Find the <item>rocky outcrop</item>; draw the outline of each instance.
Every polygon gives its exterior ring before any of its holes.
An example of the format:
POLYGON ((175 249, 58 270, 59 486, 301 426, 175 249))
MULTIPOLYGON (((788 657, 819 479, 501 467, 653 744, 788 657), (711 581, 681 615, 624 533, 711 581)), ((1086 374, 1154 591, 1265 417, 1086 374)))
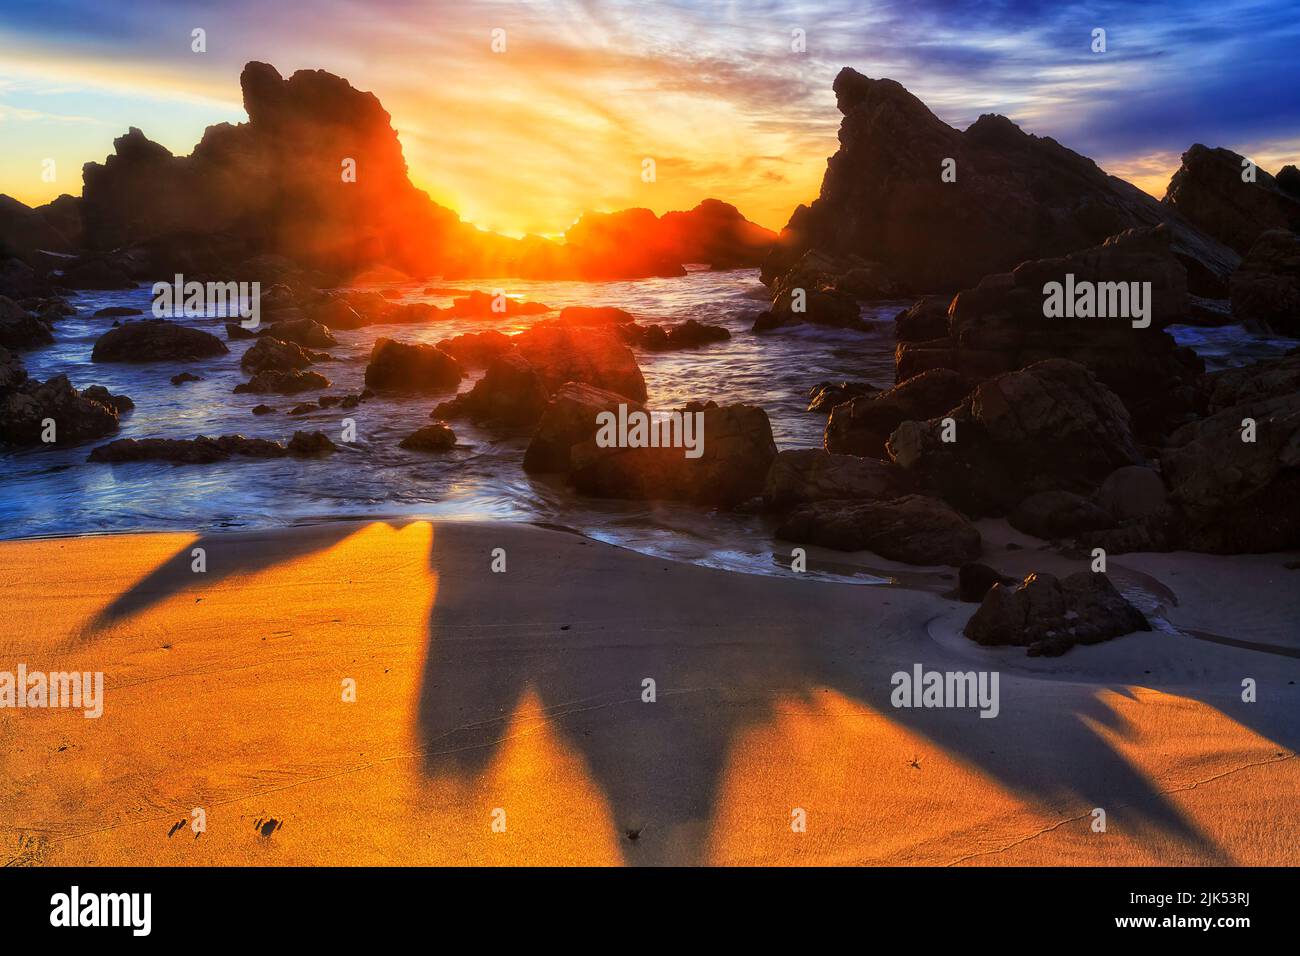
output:
POLYGON ((778 293, 773 301, 771 309, 758 315, 752 327, 753 332, 766 332, 785 327, 804 323, 863 331, 870 328, 870 323, 861 318, 860 309, 856 297, 836 290, 798 287, 778 293))
POLYGON ((264 371, 287 371, 306 368, 318 359, 329 357, 306 350, 295 344, 267 336, 259 338, 255 344, 247 350, 241 358, 241 367, 254 373, 264 371))
POLYGON ((614 391, 636 401, 644 401, 647 395, 645 382, 634 355, 612 332, 596 329, 577 329, 540 324, 513 337, 513 342, 519 352, 537 372, 549 393, 568 382, 584 382, 599 388, 614 391))
POLYGON ((596 307, 573 306, 563 308, 555 321, 561 325, 579 327, 602 326, 620 326, 632 323, 636 320, 630 312, 614 307, 596 307))
POLYGON ((821 449, 799 449, 780 452, 768 472, 763 492, 764 505, 770 510, 782 510, 813 502, 832 499, 873 500, 898 498, 906 493, 909 483, 907 475, 893 463, 850 455, 831 454, 821 449))
POLYGON ((1240 321, 1253 322, 1276 334, 1300 338, 1300 236, 1296 232, 1276 230, 1260 234, 1231 280, 1231 301, 1234 318, 1240 321))
POLYGON ((952 297, 948 295, 929 295, 923 297, 895 317, 895 339, 900 342, 924 342, 942 338, 948 336, 948 312, 952 297))
POLYGON ((437 406, 433 414, 437 418, 468 418, 476 424, 515 427, 531 426, 539 420, 547 404, 549 391, 532 365, 518 353, 512 351, 490 361, 483 377, 467 392, 437 406))
POLYGON ((1021 532, 1048 540, 1056 540, 1114 527, 1118 521, 1112 514, 1084 496, 1061 490, 1053 490, 1033 493, 1024 498, 1007 517, 1012 527, 1021 532))
POLYGON ((380 338, 375 342, 365 373, 365 386, 379 390, 418 393, 431 393, 453 389, 464 376, 464 370, 456 359, 431 345, 402 343, 386 338, 380 338))
POLYGON ((644 500, 676 500, 729 509, 760 494, 776 450, 768 417, 762 408, 745 405, 720 406, 711 402, 705 404, 693 403, 680 410, 684 416, 703 413, 699 430, 701 456, 689 459, 682 447, 601 447, 594 438, 571 448, 569 481, 578 492, 596 497, 644 500))
POLYGON ((1103 478, 1122 465, 1140 464, 1144 459, 1131 434, 1129 414, 1115 394, 1079 364, 1061 359, 1049 359, 981 383, 950 415, 927 421, 905 421, 895 430, 886 446, 891 458, 925 486, 970 514, 1001 514, 1035 491, 1060 490, 1090 493, 1103 478))
POLYGON ((456 437, 452 429, 443 423, 433 423, 419 429, 402 440, 399 444, 402 449, 430 452, 440 452, 452 449, 456 443, 456 437))
POLYGON ((1300 193, 1289 192, 1265 170, 1256 167, 1252 170, 1253 182, 1243 177, 1247 171, 1245 158, 1231 150, 1194 144, 1183 155, 1180 167, 1171 179, 1163 202, 1200 230, 1244 256, 1263 232, 1277 229, 1300 231, 1300 193))
POLYGON ((229 353, 226 345, 210 333, 162 319, 148 319, 137 321, 129 321, 108 331, 97 340, 92 351, 92 362, 128 362, 175 361, 192 362, 229 353))
POLYGON ((776 234, 745 219, 733 205, 707 198, 692 210, 666 213, 659 218, 649 209, 637 208, 611 213, 586 213, 565 233, 565 245, 572 248, 574 261, 580 278, 597 279, 633 275, 678 276, 684 274, 683 263, 707 264, 717 270, 758 266, 775 241, 776 234))
POLYGON ((477 291, 470 291, 467 295, 453 299, 453 305, 447 310, 449 315, 467 318, 504 318, 540 314, 551 311, 550 307, 540 303, 516 300, 503 294, 498 295, 477 291))
POLYGON ((806 411, 828 414, 837 406, 859 397, 877 394, 882 390, 871 383, 842 381, 840 382, 822 382, 815 385, 809 390, 809 404, 806 411))
POLYGON ((976 380, 1017 369, 1046 357, 1060 357, 1085 365, 1127 404, 1142 434, 1160 434, 1189 419, 1195 404, 1194 383, 1204 366, 1190 349, 1182 349, 1158 326, 1178 319, 1187 309, 1185 270, 1169 253, 1169 231, 1162 228, 1116 235, 1099 246, 1060 258, 1024 262, 1011 273, 986 276, 979 284, 958 294, 949 308, 949 334, 942 339, 919 343, 900 343, 895 361, 900 382, 929 368, 946 367, 976 380), (1106 290, 1108 318, 1052 317, 1045 310, 1049 283, 1082 290, 1086 281, 1099 291, 1106 290), (1118 286, 1104 287, 1101 283, 1132 283, 1150 283, 1149 295, 1142 295, 1150 327, 1134 327, 1134 301, 1118 286))
POLYGON ((1169 500, 1186 519, 1184 546, 1193 550, 1221 553, 1267 552, 1300 547, 1300 392, 1239 403, 1176 431, 1159 463, 1170 491, 1169 500))
POLYGON ((963 516, 944 502, 935 498, 914 494, 883 501, 831 500, 817 502, 797 508, 786 517, 776 531, 777 538, 798 543, 818 545, 843 551, 872 551, 887 559, 921 565, 960 565, 975 559, 980 553, 981 539, 978 530, 963 516))
POLYGON ((0 348, 0 444, 35 446, 46 444, 47 422, 53 420, 53 445, 62 446, 102 437, 118 431, 120 414, 134 406, 126 396, 112 395, 103 387, 93 386, 79 393, 64 375, 57 376, 43 383, 30 380, 14 358, 0 348))
POLYGON ((530 473, 569 473, 573 467, 573 449, 593 439, 598 430, 597 416, 602 412, 616 412, 620 405, 628 405, 630 410, 642 410, 640 403, 630 403, 626 396, 581 382, 571 382, 560 387, 550 398, 534 431, 524 456, 523 469, 530 473))
MULTIPOLYGON (((39 260, 37 253, 44 251, 72 252, 77 235, 69 236, 39 210, 31 208, 8 195, 0 194, 0 260, 10 257, 19 258, 31 265, 39 260)), ((52 207, 41 207, 47 211, 52 207)))
POLYGON ((1119 593, 1104 574, 1081 570, 1061 580, 1045 572, 1030 573, 1015 590, 999 584, 992 588, 964 628, 964 635, 977 643, 988 646, 1010 645, 1027 647, 1028 656, 1058 656, 1077 645, 1090 645, 1135 632, 1152 630, 1145 616, 1119 593))
POLYGON ((236 393, 273 394, 297 394, 305 391, 328 388, 331 384, 329 379, 317 372, 306 370, 293 369, 288 371, 265 370, 255 373, 248 382, 239 384, 232 390, 236 393))
POLYGON ((679 324, 663 326, 654 324, 644 325, 629 323, 617 327, 617 334, 625 343, 651 351, 666 351, 697 347, 718 342, 731 340, 730 332, 724 327, 701 323, 693 318, 679 324))
POLYGON ((45 318, 32 314, 12 300, 4 296, 0 296, 0 347, 12 350, 33 348, 53 343, 52 323, 45 318))
POLYGON ((306 318, 299 318, 271 322, 256 334, 265 336, 306 348, 322 349, 337 346, 339 342, 325 325, 306 318))
POLYGON ((295 432, 288 446, 271 440, 233 435, 227 435, 214 438, 200 435, 192 439, 121 439, 93 449, 87 461, 103 463, 122 463, 144 461, 164 461, 176 464, 203 464, 227 461, 233 458, 261 459, 280 458, 290 454, 307 456, 333 450, 337 447, 321 432, 295 432))
POLYGON ((922 421, 939 416, 955 408, 970 391, 970 383, 960 374, 949 369, 933 369, 911 378, 887 390, 859 397, 833 408, 824 433, 824 445, 831 453, 886 458, 886 441, 902 422, 912 420, 922 421))
POLYGON ((1167 222, 1173 234, 1173 251, 1189 270, 1194 293, 1220 296, 1238 256, 1129 183, 1107 175, 1091 161, 1050 139, 1026 134, 1004 116, 984 115, 963 133, 940 121, 921 101, 892 79, 870 79, 847 67, 835 78, 834 89, 843 119, 839 133, 840 150, 829 160, 819 198, 795 211, 763 269, 764 281, 773 285, 811 249, 836 257, 851 255, 882 264, 893 280, 910 291, 931 292, 974 286, 985 275, 1005 273, 1026 260, 1067 255, 1130 228, 1146 228, 1167 222))
POLYGON ((477 333, 465 333, 437 342, 436 347, 457 359, 464 365, 481 367, 486 365, 492 360, 514 349, 514 345, 509 336, 498 331, 490 330, 477 333))

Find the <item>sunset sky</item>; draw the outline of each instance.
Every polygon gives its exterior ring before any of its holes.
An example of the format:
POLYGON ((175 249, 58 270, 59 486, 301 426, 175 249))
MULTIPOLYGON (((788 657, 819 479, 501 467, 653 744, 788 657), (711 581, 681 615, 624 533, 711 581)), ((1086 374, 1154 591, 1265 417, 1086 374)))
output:
POLYGON ((1051 136, 1160 196, 1182 150, 1195 141, 1235 148, 1270 170, 1300 158, 1300 98, 1294 94, 1300 23, 1290 3, 1193 0, 1123 4, 993 0, 738 2, 418 2, 411 0, 320 0, 309 2, 137 0, 128 7, 96 0, 0 1, 0 190, 33 205, 81 187, 81 163, 104 160, 114 139, 133 124, 177 154, 188 154, 209 123, 244 121, 237 76, 248 59, 270 61, 286 76, 300 68, 324 68, 377 95, 394 118, 415 183, 477 225, 509 233, 561 234, 583 211, 648 206, 657 212, 687 208, 710 196, 725 199, 765 226, 781 228, 795 205, 815 198, 839 125, 830 82, 842 65, 902 82, 950 124, 963 128, 984 112, 1003 112, 1032 132, 1051 136), (639 177, 643 157, 655 157, 659 179, 647 185, 639 177), (1107 29, 1107 53, 1090 52, 1091 31, 1107 29), (207 31, 207 53, 191 53, 191 30, 207 31), (506 52, 491 51, 492 29, 506 30, 506 52), (42 160, 56 161, 57 181, 41 181, 42 160), (806 31, 806 53, 791 52, 795 28, 806 31))

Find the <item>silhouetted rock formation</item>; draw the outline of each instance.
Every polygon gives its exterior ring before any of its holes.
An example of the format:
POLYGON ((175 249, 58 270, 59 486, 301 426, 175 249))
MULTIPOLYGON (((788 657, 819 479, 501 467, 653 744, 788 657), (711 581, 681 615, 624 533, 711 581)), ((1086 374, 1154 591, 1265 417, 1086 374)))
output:
MULTIPOLYGON (((132 254, 125 266, 134 277, 241 270, 263 279, 284 271, 278 256, 335 277, 347 277, 378 264, 414 275, 547 277, 585 279, 681 275, 683 262, 706 262, 718 268, 756 265, 776 237, 723 202, 708 199, 692 210, 658 217, 648 210, 584 216, 561 244, 534 236, 515 239, 480 231, 412 186, 392 120, 373 93, 356 90, 344 79, 321 70, 300 70, 286 80, 268 63, 249 62, 240 77, 248 123, 210 126, 189 157, 176 157, 135 127, 114 141, 115 152, 102 163, 86 164, 80 210, 65 203, 41 216, 25 207, 10 214, 41 225, 48 235, 36 245, 62 249, 75 241, 58 233, 57 224, 83 223, 86 248, 132 254)), ((7 235, 5 209, 0 205, 0 245, 7 235)))
POLYGON ((840 149, 830 160, 818 200, 795 211, 763 269, 764 281, 773 284, 809 250, 881 263, 898 283, 915 292, 936 292, 974 285, 984 276, 1007 271, 1027 260, 1059 256, 1093 245, 1125 229, 1169 223, 1175 253, 1188 267, 1192 292, 1221 296, 1238 256, 1184 222, 1169 209, 1130 184, 1104 173, 1090 160, 1049 139, 1026 134, 1003 116, 985 115, 963 133, 940 121, 921 101, 892 79, 870 79, 846 67, 838 75, 833 86, 843 118, 839 134, 840 149), (943 163, 955 159, 955 182, 942 181, 943 163))
POLYGON ((1283 187, 1287 180, 1280 182, 1263 169, 1255 168, 1253 183, 1243 180, 1244 157, 1230 150, 1194 144, 1183 154, 1181 166, 1172 178, 1163 201, 1196 227, 1244 256, 1263 232, 1275 229, 1300 230, 1300 192, 1289 192, 1283 187))

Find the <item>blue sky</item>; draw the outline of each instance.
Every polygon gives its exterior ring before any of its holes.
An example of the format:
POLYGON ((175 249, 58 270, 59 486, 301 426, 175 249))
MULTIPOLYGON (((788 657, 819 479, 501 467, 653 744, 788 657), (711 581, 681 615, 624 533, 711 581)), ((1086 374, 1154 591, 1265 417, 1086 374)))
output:
POLYGON ((416 182, 478 224, 510 232, 559 233, 585 209, 684 208, 709 195, 734 202, 765 225, 780 227, 795 204, 815 197, 839 122, 829 84, 842 65, 901 81, 953 126, 964 127, 985 111, 1005 113, 1029 131, 1052 136, 1159 195, 1182 150, 1195 141, 1235 148, 1270 169, 1295 160, 1300 140, 1300 21, 1294 5, 1272 0, 1121 3, 809 0, 798 2, 440 2, 333 0, 276 5, 265 2, 0 0, 0 190, 32 203, 80 189, 80 165, 108 154, 114 137, 133 124, 177 153, 187 153, 209 123, 243 120, 236 77, 245 60, 264 59, 287 73, 300 68, 327 68, 376 93, 393 115, 416 182), (661 175, 649 186, 638 177, 643 156, 656 157, 661 175), (191 29, 207 30, 207 53, 191 52, 191 29), (507 51, 490 51, 490 32, 507 30, 507 51), (1090 50, 1093 29, 1106 29, 1106 53, 1090 50), (790 50, 791 30, 806 31, 806 53, 790 50), (42 160, 56 160, 56 182, 41 180, 42 160))

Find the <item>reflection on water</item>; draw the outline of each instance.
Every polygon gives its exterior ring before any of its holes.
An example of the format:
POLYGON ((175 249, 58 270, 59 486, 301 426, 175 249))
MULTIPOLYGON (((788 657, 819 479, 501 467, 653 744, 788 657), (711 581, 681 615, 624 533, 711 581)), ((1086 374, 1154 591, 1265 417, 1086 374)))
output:
MULTIPOLYGON (((520 468, 527 437, 484 431, 462 421, 453 423, 462 447, 442 457, 400 450, 397 442, 423 424, 441 398, 372 399, 351 410, 325 409, 290 418, 287 409, 317 396, 286 397, 233 394, 234 386, 245 379, 238 362, 249 341, 229 341, 230 355, 197 363, 91 364, 91 347, 114 320, 91 315, 107 305, 149 309, 149 287, 129 291, 84 293, 74 303, 80 312, 59 322, 54 345, 23 354, 31 377, 43 380, 63 372, 79 389, 95 383, 132 397, 137 408, 125 417, 118 437, 138 438, 233 434, 284 440, 296 429, 319 429, 337 439, 344 417, 356 419, 357 443, 323 459, 238 460, 205 466, 174 466, 162 463, 88 464, 85 459, 95 442, 69 449, 33 449, 0 455, 0 535, 7 538, 127 530, 248 528, 354 517, 398 516, 545 521, 662 557, 760 573, 777 573, 770 525, 762 517, 714 513, 683 505, 580 500, 557 482, 531 479, 520 468), (187 368, 203 378, 200 382, 172 387, 170 377, 187 368), (253 416, 250 408, 264 402, 277 408, 275 415, 253 416)), ((698 320, 729 328, 731 341, 674 353, 638 352, 653 408, 673 409, 693 399, 751 403, 765 407, 779 448, 820 446, 824 417, 805 412, 809 386, 826 379, 854 379, 888 387, 893 381, 893 317, 907 302, 878 303, 863 310, 877 325, 867 334, 805 327, 760 337, 749 332, 753 314, 766 304, 755 271, 693 272, 682 278, 602 283, 509 280, 506 293, 559 308, 568 305, 613 305, 630 311, 642 322, 698 320)), ((316 367, 334 383, 326 395, 360 391, 371 344, 380 336, 431 343, 469 330, 519 331, 546 315, 505 320, 446 319, 425 325, 378 326, 336 333, 335 361, 316 367)), ((1285 348, 1238 330, 1183 329, 1174 334, 1220 365, 1230 354, 1277 354, 1285 348)), ((423 296, 424 282, 399 286, 408 300, 450 305, 450 296, 423 296)), ((493 290, 502 280, 438 282, 439 287, 493 290)), ((223 319, 184 319, 185 323, 225 337, 223 319)), ((881 580, 861 573, 854 580, 881 580)))

